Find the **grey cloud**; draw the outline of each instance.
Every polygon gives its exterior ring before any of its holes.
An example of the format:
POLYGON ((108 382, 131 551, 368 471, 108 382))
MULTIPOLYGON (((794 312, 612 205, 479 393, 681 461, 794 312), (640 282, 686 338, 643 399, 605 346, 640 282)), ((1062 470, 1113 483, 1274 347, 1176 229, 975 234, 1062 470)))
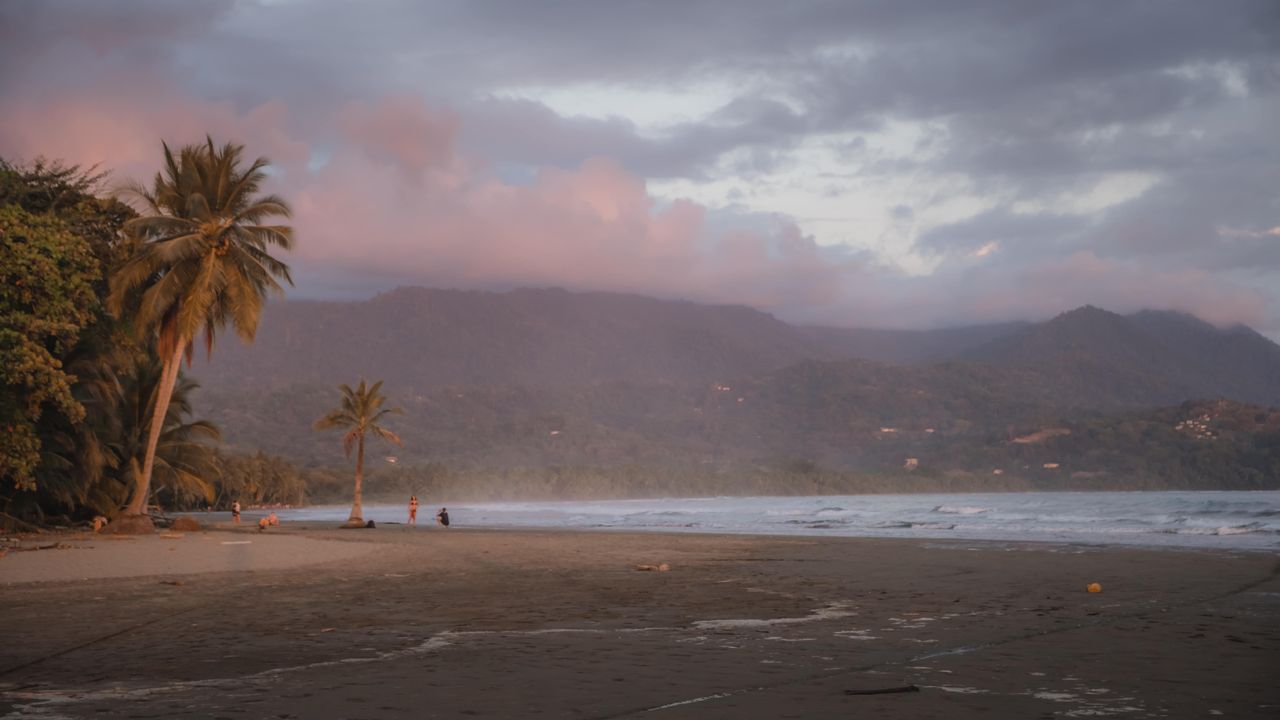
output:
POLYGON ((1063 251, 1063 246, 1070 244, 1071 238, 1089 226, 1089 221, 1079 216, 1047 213, 1014 213, 1005 208, 998 208, 958 222, 937 226, 921 233, 916 243, 919 250, 934 255, 965 255, 978 250, 989 243, 999 243, 1002 256, 1012 255, 1016 257, 1056 255, 1063 251))
POLYGON ((804 121, 782 103, 767 101, 737 102, 717 113, 710 123, 683 123, 669 128, 659 137, 643 136, 631 122, 621 118, 603 119, 561 116, 540 102, 522 99, 487 98, 462 105, 464 145, 474 154, 504 162, 575 167, 588 158, 608 155, 619 160, 630 170, 649 177, 682 177, 705 178, 713 163, 730 150, 748 149, 746 160, 734 168, 735 172, 760 173, 775 168, 781 157, 774 152, 786 148, 786 137, 801 137, 794 127, 804 121))
MULTIPOLYGON (((752 2, 697 0, 656 6, 649 2, 391 1, 372 5, 332 1, 300 3, 12 1, 0 4, 0 100, 73 91, 104 82, 146 83, 158 75, 198 100, 251 108, 276 99, 285 103, 290 134, 318 148, 341 141, 332 128, 343 104, 405 94, 458 113, 464 150, 501 168, 575 167, 588 157, 607 156, 645 177, 710 179, 729 172, 750 180, 796 163, 791 153, 799 144, 825 135, 856 178, 870 184, 883 176, 960 177, 968 193, 997 201, 996 210, 922 232, 917 250, 945 258, 960 257, 995 239, 1003 251, 964 271, 945 269, 932 278, 868 283, 915 317, 1001 312, 966 288, 975 277, 1012 299, 1034 269, 1077 254, 1119 267, 1155 267, 1172 287, 1181 271, 1220 273, 1224 283, 1265 288, 1280 266, 1276 237, 1220 233, 1223 228, 1253 232, 1280 225, 1275 190, 1280 184, 1273 118, 1280 114, 1280 4, 1270 0, 1027 3, 1021 0, 752 2), (503 90, 591 85, 662 89, 695 83, 730 88, 730 102, 703 120, 642 132, 625 119, 563 117, 539 102, 501 99, 503 90), (1083 191, 1109 173, 1145 173, 1159 180, 1142 196, 1082 219, 1063 212, 1013 213, 1015 201, 1050 202, 1058 193, 1083 191), (861 134, 905 121, 930 124, 923 145, 906 155, 882 155, 861 134)), ((1054 289, 1061 301, 1136 303, 1140 294, 1122 286, 1123 272, 1075 268, 1074 286, 1054 289)), ((899 225, 918 227, 937 197, 910 197, 889 215, 899 225)), ((851 290, 856 300, 875 306, 883 300, 851 290)))

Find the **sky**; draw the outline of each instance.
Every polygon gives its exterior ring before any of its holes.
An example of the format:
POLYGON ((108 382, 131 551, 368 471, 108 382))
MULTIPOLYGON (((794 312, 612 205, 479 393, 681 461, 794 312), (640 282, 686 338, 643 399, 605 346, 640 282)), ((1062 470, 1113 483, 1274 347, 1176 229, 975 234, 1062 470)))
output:
POLYGON ((1184 310, 1217 324, 1246 323, 1277 339, 1280 331, 1280 3, 1273 0, 1046 1, 1008 0, 661 1, 391 0, 360 3, 319 1, 5 0, 0 11, 0 157, 19 162, 42 157, 112 170, 109 182, 148 181, 159 168, 162 142, 234 141, 272 162, 271 187, 295 208, 294 298, 363 298, 403 285, 495 290, 553 286, 749 305, 794 322, 851 327, 922 328, 1044 318, 1088 303, 1124 314, 1146 308, 1184 310))

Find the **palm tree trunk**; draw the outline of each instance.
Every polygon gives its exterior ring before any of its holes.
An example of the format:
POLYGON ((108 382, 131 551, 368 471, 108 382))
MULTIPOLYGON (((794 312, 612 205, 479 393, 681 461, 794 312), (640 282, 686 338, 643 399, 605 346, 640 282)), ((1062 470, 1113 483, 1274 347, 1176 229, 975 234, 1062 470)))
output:
POLYGON ((152 414, 143 468, 135 486, 134 493, 125 510, 125 516, 144 515, 150 492, 150 483, 154 465, 155 456, 168 408, 176 382, 185 343, 179 341, 171 357, 164 359, 161 382, 157 392, 155 405, 152 414))
POLYGON ((363 432, 361 432, 358 439, 358 447, 353 504, 352 509, 348 524, 363 523, 362 510, 362 492, 363 466, 365 447, 365 437, 363 432))

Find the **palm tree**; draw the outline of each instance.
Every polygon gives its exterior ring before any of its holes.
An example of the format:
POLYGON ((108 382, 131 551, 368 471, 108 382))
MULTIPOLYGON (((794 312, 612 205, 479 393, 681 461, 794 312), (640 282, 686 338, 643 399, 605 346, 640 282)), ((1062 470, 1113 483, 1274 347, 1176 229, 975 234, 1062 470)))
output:
POLYGON ((363 525, 362 508, 362 489, 365 446, 365 437, 368 433, 396 444, 402 444, 401 440, 395 433, 380 426, 377 421, 389 414, 403 414, 399 407, 380 409, 387 399, 380 394, 381 380, 368 387, 362 378, 355 390, 345 384, 339 386, 342 396, 341 408, 332 410, 314 424, 316 431, 338 428, 348 429, 343 439, 345 453, 349 458, 353 445, 358 447, 356 464, 353 506, 347 525, 352 526, 363 525))
MULTIPOLYGON (((218 427, 207 421, 188 419, 194 410, 189 395, 200 386, 195 381, 179 373, 171 394, 153 460, 153 496, 160 491, 167 491, 176 505, 187 504, 198 498, 210 503, 214 496, 214 481, 222 469, 214 445, 221 437, 218 427)), ((156 406, 155 397, 163 377, 163 366, 155 357, 142 356, 120 377, 122 390, 117 413, 119 426, 112 449, 117 459, 118 473, 126 487, 136 487, 145 462, 149 430, 153 425, 151 414, 156 406)))
MULTIPOLYGON (((217 148, 209 137, 205 143, 183 147, 176 155, 164 144, 164 169, 156 175, 151 189, 138 184, 126 189, 142 203, 141 216, 125 223, 125 230, 139 243, 136 251, 112 277, 108 306, 117 316, 126 317, 153 346, 162 363, 161 384, 155 397, 156 409, 168 408, 184 353, 190 361, 194 338, 203 330, 207 352, 211 352, 216 332, 230 323, 243 340, 252 342, 267 293, 283 294, 278 278, 292 284, 288 266, 270 255, 271 245, 287 250, 293 245, 291 226, 262 224, 271 218, 292 216, 287 202, 275 195, 258 196, 268 162, 260 157, 246 168, 241 167, 242 145, 227 144, 217 148)), ((142 516, 148 499, 156 452, 167 411, 152 412, 144 460, 124 515, 142 516)))
POLYGON ((73 397, 85 410, 84 418, 78 423, 58 414, 46 413, 40 419, 42 461, 37 476, 37 507, 64 507, 83 516, 114 516, 128 496, 130 486, 121 484, 116 471, 119 465, 113 446, 120 433, 122 396, 121 369, 133 363, 135 359, 118 341, 112 329, 99 322, 87 329, 72 350, 62 358, 63 367, 75 379, 71 387, 73 397))

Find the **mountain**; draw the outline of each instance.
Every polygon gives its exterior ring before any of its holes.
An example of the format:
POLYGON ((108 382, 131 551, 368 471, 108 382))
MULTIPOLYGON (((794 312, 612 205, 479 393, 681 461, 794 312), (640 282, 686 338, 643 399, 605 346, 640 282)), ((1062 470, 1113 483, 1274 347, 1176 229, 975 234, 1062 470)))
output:
POLYGON ((1191 315, 1177 312, 1147 310, 1128 317, 1142 331, 1171 349, 1176 348, 1184 360, 1206 382, 1218 383, 1219 392, 1211 394, 1237 398, 1248 398, 1263 405, 1280 406, 1280 346, 1243 324, 1221 329, 1191 315))
POLYGON ((487 478, 534 474, 555 486, 558 468, 589 468, 617 494, 679 491, 679 482, 709 482, 707 492, 785 491, 778 478, 803 476, 811 491, 825 472, 900 474, 907 457, 916 460, 931 489, 1062 487, 1047 466, 1068 470, 1074 487, 1259 487, 1280 480, 1280 414, 1265 406, 1280 406, 1280 347, 1246 327, 1217 328, 1188 315, 1151 311, 1125 316, 1086 306, 1046 321, 929 331, 901 331, 798 327, 746 307, 703 305, 620 294, 533 290, 499 293, 403 288, 363 302, 284 302, 269 307, 252 347, 224 341, 211 364, 196 364, 201 413, 219 424, 233 451, 268 451, 309 466, 341 465, 340 443, 310 427, 337 400, 335 385, 362 377, 385 380, 384 391, 406 413, 389 421, 406 445, 393 451, 397 468, 445 467, 487 478), (1178 428, 1202 428, 1225 416, 1259 419, 1247 431, 1189 435, 1178 428), (1001 486, 990 479, 993 470, 1009 470, 1001 486), (1207 411, 1186 402, 1228 403, 1207 411), (733 479, 751 476, 749 487, 735 487, 733 479), (629 468, 626 481, 610 469, 629 468))
POLYGON ((813 326, 800 328, 802 333, 817 347, 823 349, 827 355, 840 358, 855 358, 894 364, 926 364, 951 360, 974 348, 996 340, 1028 326, 1026 321, 930 330, 909 330, 838 328, 813 326))
POLYGON ((1062 314, 1046 322, 1030 325, 958 354, 957 359, 966 362, 1034 372, 1056 391, 1053 401, 1060 406, 1094 408, 1149 407, 1175 404, 1193 398, 1220 397, 1267 405, 1280 405, 1280 347, 1253 331, 1239 326, 1224 331, 1190 316, 1168 312, 1147 311, 1126 317, 1088 305, 1062 314))
POLYGON ((211 363, 197 362, 194 374, 210 392, 268 391, 295 384, 333 385, 363 377, 378 378, 402 393, 421 396, 441 387, 570 387, 613 382, 700 385, 761 376, 807 361, 867 360, 896 365, 963 363, 1017 371, 1027 380, 1004 391, 1034 397, 1037 402, 1072 411, 1164 406, 1198 398, 1220 397, 1264 405, 1280 405, 1280 346, 1244 326, 1222 329, 1180 313, 1148 311, 1126 317, 1087 305, 1040 323, 1015 323, 924 331, 867 330, 792 326, 766 313, 740 306, 713 306, 613 293, 574 293, 557 289, 525 289, 502 293, 402 287, 364 302, 289 301, 268 306, 253 346, 223 341, 211 363))
POLYGON ((198 365, 196 373, 208 389, 274 388, 293 383, 333 384, 354 381, 357 376, 385 379, 387 386, 415 393, 444 385, 560 386, 625 379, 631 381, 705 382, 769 371, 812 357, 830 357, 832 352, 800 330, 767 314, 741 306, 713 306, 611 293, 572 293, 557 289, 525 289, 502 293, 402 287, 364 302, 292 301, 268 305, 252 347, 233 342, 221 342, 211 363, 198 365))

